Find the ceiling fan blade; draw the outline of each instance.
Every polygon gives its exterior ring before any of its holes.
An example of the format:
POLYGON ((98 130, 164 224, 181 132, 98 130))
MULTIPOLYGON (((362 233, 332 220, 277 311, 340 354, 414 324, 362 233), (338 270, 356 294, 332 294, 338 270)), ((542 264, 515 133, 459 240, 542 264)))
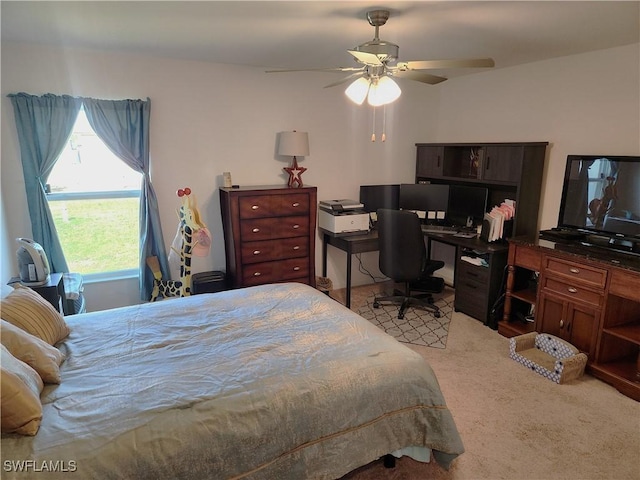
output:
POLYGON ((353 79, 355 79, 362 76, 364 72, 364 69, 363 71, 357 72, 347 76, 347 77, 342 78, 342 79, 327 85, 322 88, 328 88, 336 86, 347 82, 353 79))
POLYGON ((414 61, 402 62, 397 62, 397 67, 401 69, 421 70, 426 69, 438 69, 461 68, 491 68, 495 66, 494 60, 490 58, 478 58, 474 59, 461 59, 439 60, 414 61))
POLYGON ((290 69, 272 70, 268 70, 264 73, 276 73, 299 72, 312 71, 335 72, 343 72, 362 71, 364 67, 336 67, 334 68, 326 68, 304 69, 290 69))
POLYGON ((383 65, 382 61, 378 57, 377 55, 371 53, 363 52, 355 50, 348 50, 348 53, 355 57, 358 61, 367 65, 379 66, 383 65))
POLYGON ((433 85, 440 83, 448 79, 447 78, 426 73, 412 70, 395 70, 392 76, 397 78, 408 79, 417 81, 428 84, 433 85))

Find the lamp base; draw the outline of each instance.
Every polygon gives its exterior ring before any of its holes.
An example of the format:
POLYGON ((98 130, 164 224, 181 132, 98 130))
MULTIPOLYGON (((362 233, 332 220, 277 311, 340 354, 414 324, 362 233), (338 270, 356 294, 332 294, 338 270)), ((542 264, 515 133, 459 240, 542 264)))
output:
POLYGON ((289 167, 285 167, 282 169, 289 174, 288 187, 292 188, 297 187, 303 187, 303 182, 301 176, 308 168, 298 166, 296 157, 294 155, 292 165, 289 167))

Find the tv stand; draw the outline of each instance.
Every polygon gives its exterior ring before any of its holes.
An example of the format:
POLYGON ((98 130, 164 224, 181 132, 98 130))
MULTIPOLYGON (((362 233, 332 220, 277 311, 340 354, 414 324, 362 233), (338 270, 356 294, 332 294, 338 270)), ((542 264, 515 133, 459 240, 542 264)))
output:
POLYGON ((520 237, 509 240, 508 274, 503 319, 499 322, 498 331, 505 336, 510 337, 533 331, 555 335, 571 343, 588 356, 587 370, 594 376, 612 385, 626 395, 640 402, 640 295, 640 256, 613 250, 609 247, 585 246, 577 242, 554 242, 543 239, 520 237), (520 317, 534 311, 534 322, 528 325, 521 322, 520 317))
POLYGON ((619 254, 633 256, 640 256, 640 243, 624 238, 606 237, 595 235, 587 235, 579 244, 588 249, 598 249, 604 253, 619 254))

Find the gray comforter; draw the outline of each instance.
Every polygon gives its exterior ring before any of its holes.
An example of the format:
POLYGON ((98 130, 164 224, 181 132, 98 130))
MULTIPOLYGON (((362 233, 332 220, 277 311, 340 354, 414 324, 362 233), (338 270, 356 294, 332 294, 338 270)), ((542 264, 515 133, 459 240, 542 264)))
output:
POLYGON ((37 436, 2 435, 2 478, 48 478, 55 476, 89 479, 180 479, 334 479, 385 454, 410 446, 428 447, 444 467, 464 449, 433 372, 422 357, 338 303, 308 286, 287 283, 189 297, 67 317, 72 333, 59 347, 66 353, 61 384, 47 386, 41 396, 45 414, 37 436), (15 472, 19 465, 27 466, 26 472, 15 472))

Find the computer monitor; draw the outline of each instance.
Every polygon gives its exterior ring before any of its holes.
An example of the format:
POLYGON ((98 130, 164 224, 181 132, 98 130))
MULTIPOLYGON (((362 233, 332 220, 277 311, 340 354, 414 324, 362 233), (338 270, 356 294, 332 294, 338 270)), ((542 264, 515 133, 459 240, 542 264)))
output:
POLYGON ((450 185, 449 192, 449 198, 447 214, 447 223, 455 226, 466 227, 474 227, 482 223, 483 218, 486 211, 488 195, 488 189, 484 187, 456 185, 450 185))
POLYGON ((422 184, 400 184, 400 190, 399 205, 400 209, 416 211, 419 216, 431 223, 444 221, 448 205, 449 191, 449 185, 439 184, 422 184))
POLYGON ((395 210, 399 209, 399 200, 400 184, 389 184, 387 185, 362 185, 360 188, 360 201, 364 206, 364 211, 371 213, 377 212, 379 208, 393 209, 395 210))

